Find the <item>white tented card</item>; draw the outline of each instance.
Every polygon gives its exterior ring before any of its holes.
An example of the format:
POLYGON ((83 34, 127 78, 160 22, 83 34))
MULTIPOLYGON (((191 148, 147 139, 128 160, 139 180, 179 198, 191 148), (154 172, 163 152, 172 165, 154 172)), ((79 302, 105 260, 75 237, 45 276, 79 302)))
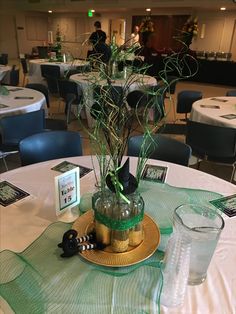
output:
POLYGON ((79 171, 79 167, 77 167, 60 175, 55 177, 55 193, 56 215, 60 215, 75 206, 79 204, 80 200, 80 184, 79 171))
POLYGON ((141 179, 155 182, 160 182, 164 183, 165 182, 168 170, 168 168, 167 166, 153 165, 147 164, 144 169, 142 173, 141 179))

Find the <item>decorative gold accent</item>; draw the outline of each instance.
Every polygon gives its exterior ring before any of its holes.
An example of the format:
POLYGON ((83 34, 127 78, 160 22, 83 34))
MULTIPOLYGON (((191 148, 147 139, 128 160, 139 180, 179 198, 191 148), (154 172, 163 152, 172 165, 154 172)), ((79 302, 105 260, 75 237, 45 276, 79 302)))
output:
MULTIPOLYGON (((145 213, 143 221, 143 228, 144 238, 142 242, 136 247, 129 246, 127 252, 121 253, 114 253, 109 245, 105 250, 95 250, 85 251, 79 254, 85 259, 90 262, 100 265, 111 267, 117 267, 128 266, 133 265, 142 261, 150 257, 156 250, 160 242, 160 231, 158 227, 151 217, 146 214, 145 213)), ((78 232, 78 237, 82 236, 90 232, 94 229, 94 225, 93 221, 94 219, 92 209, 78 218, 74 223, 72 228, 78 232)))
POLYGON ((100 223, 97 221, 95 221, 95 227, 96 235, 98 242, 103 243, 101 244, 109 245, 111 241, 110 242, 111 234, 111 229, 106 226, 105 225, 100 223))
POLYGON ((135 247, 141 243, 143 239, 144 235, 143 233, 143 229, 141 227, 141 229, 136 231, 135 229, 131 230, 130 229, 129 236, 129 244, 134 247, 135 247))

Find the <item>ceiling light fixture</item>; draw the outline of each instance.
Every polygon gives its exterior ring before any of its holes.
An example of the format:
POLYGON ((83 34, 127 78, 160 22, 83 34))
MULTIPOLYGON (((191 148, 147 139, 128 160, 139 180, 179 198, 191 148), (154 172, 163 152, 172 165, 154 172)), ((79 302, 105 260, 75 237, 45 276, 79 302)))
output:
POLYGON ((225 7, 221 7, 220 10, 223 11, 227 9, 225 7))
POLYGON ((149 12, 151 11, 151 8, 146 8, 146 11, 149 12))
POLYGON ((52 10, 48 10, 48 13, 52 13, 52 10))

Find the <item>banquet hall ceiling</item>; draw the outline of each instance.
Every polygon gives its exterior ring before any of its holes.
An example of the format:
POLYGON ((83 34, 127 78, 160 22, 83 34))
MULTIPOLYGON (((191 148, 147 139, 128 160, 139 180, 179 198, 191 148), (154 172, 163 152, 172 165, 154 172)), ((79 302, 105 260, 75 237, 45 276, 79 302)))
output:
POLYGON ((223 6, 228 10, 236 10, 236 0, 166 0, 148 0, 144 1, 140 0, 70 0, 0 0, 0 8, 2 12, 10 10, 19 11, 40 11, 44 12, 50 9, 56 12, 85 12, 89 9, 94 9, 98 12, 102 12, 111 11, 115 12, 124 11, 135 9, 144 9, 148 7, 153 10, 158 9, 175 8, 219 10, 220 7, 223 6))

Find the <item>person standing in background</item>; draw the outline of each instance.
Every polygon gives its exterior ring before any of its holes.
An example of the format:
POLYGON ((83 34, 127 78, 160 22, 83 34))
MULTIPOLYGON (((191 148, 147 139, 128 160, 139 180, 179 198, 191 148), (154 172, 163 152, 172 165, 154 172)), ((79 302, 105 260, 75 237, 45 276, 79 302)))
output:
POLYGON ((131 35, 129 46, 131 46, 135 45, 140 46, 139 37, 139 26, 135 25, 133 29, 133 33, 131 35))
POLYGON ((93 47, 93 50, 88 52, 87 58, 91 57, 90 58, 93 62, 94 64, 95 59, 99 60, 105 63, 108 63, 110 59, 111 55, 111 49, 105 42, 107 37, 105 32, 101 30, 101 23, 97 20, 94 24, 96 30, 90 35, 89 40, 93 47))
POLYGON ((105 43, 107 37, 105 32, 101 30, 101 23, 100 21, 96 21, 94 24, 95 30, 95 32, 94 32, 90 35, 89 40, 92 44, 94 46, 96 46, 98 43, 103 42, 105 43))

